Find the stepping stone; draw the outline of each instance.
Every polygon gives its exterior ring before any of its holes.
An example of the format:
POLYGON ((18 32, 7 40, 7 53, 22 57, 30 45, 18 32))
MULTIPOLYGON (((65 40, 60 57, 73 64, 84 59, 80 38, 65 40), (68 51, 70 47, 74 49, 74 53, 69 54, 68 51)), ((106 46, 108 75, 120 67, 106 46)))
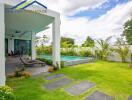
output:
POLYGON ((84 81, 78 84, 76 84, 70 87, 65 89, 66 92, 71 93, 69 94, 76 96, 74 95, 78 95, 82 93, 87 91, 89 89, 95 86, 95 84, 87 81, 84 81))
POLYGON ((72 82, 72 80, 68 78, 65 78, 58 80, 44 85, 45 88, 49 90, 59 88, 64 86, 72 82))
POLYGON ((103 93, 96 91, 95 92, 85 99, 86 100, 114 100, 114 98, 103 93))
POLYGON ((53 76, 46 77, 47 80, 50 80, 60 78, 66 75, 62 74, 57 74, 53 76))
POLYGON ((132 96, 131 95, 128 99, 128 100, 132 100, 132 96))

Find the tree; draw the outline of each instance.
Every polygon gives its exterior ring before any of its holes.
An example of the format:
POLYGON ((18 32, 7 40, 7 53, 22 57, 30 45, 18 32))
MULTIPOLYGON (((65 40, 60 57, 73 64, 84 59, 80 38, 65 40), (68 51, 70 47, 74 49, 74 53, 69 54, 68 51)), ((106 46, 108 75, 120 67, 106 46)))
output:
POLYGON ((124 38, 118 38, 116 42, 117 48, 116 46, 115 50, 120 56, 122 60, 122 62, 126 62, 126 58, 128 54, 129 50, 129 47, 123 39, 124 38))
POLYGON ((43 46, 45 43, 49 43, 47 42, 49 41, 47 36, 45 35, 43 35, 41 42, 43 46))
POLYGON ((90 37, 88 36, 84 43, 83 42, 82 47, 94 47, 95 45, 95 44, 94 40, 90 37))
POLYGON ((75 39, 63 37, 61 39, 61 47, 64 48, 73 47, 75 43, 74 40, 75 39))
POLYGON ((126 37, 128 44, 132 45, 132 19, 130 20, 128 20, 124 25, 124 34, 126 37))
POLYGON ((110 41, 111 37, 106 38, 108 39, 102 40, 104 39, 97 40, 97 42, 99 46, 97 47, 98 49, 98 54, 99 54, 101 59, 103 60, 107 60, 107 56, 111 53, 111 49, 109 41, 110 41))
POLYGON ((47 36, 45 35, 42 36, 44 37, 36 37, 36 45, 37 47, 40 43, 42 47, 43 46, 44 46, 45 43, 48 43, 49 40, 47 36))

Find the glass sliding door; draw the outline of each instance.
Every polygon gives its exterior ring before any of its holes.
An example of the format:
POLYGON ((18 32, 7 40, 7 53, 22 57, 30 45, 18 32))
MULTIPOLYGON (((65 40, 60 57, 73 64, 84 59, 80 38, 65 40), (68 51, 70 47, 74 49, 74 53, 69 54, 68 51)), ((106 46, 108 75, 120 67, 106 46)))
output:
POLYGON ((29 40, 23 40, 15 39, 14 42, 14 51, 16 54, 19 53, 23 55, 31 55, 31 41, 29 40))

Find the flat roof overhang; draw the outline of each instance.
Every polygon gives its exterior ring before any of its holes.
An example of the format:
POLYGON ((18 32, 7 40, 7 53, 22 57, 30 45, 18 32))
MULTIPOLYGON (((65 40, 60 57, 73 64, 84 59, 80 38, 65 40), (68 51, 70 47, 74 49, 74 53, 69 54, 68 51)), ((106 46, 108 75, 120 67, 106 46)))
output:
POLYGON ((24 32, 33 32, 37 33, 42 31, 48 28, 46 27, 54 21, 54 17, 45 15, 46 14, 43 14, 36 12, 39 11, 34 9, 34 11, 28 10, 16 11, 12 11, 8 9, 12 7, 8 5, 5 5, 5 26, 6 32, 4 33, 8 34, 11 34, 15 32, 15 31, 19 31, 23 33, 24 32))

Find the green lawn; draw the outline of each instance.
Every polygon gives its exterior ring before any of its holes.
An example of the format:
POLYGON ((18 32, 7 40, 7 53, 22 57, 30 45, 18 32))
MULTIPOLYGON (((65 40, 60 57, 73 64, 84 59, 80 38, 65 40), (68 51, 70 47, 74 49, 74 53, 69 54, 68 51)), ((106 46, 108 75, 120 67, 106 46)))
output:
POLYGON ((44 76, 43 75, 26 79, 8 79, 7 82, 8 85, 14 88, 14 92, 16 96, 17 100, 82 100, 88 95, 92 93, 93 91, 98 90, 109 95, 114 97, 115 99, 116 100, 127 100, 128 96, 132 95, 132 69, 128 68, 128 64, 126 63, 125 63, 106 62, 99 61, 95 63, 84 64, 71 67, 67 67, 60 70, 52 74, 61 73, 62 73, 66 75, 70 78, 74 80, 73 84, 84 80, 88 80, 92 82, 96 83, 96 87, 95 87, 84 93, 78 96, 72 96, 68 94, 64 91, 64 86, 63 88, 50 91, 47 91, 47 90, 43 88, 43 84, 47 83, 49 81, 44 80, 44 76))

